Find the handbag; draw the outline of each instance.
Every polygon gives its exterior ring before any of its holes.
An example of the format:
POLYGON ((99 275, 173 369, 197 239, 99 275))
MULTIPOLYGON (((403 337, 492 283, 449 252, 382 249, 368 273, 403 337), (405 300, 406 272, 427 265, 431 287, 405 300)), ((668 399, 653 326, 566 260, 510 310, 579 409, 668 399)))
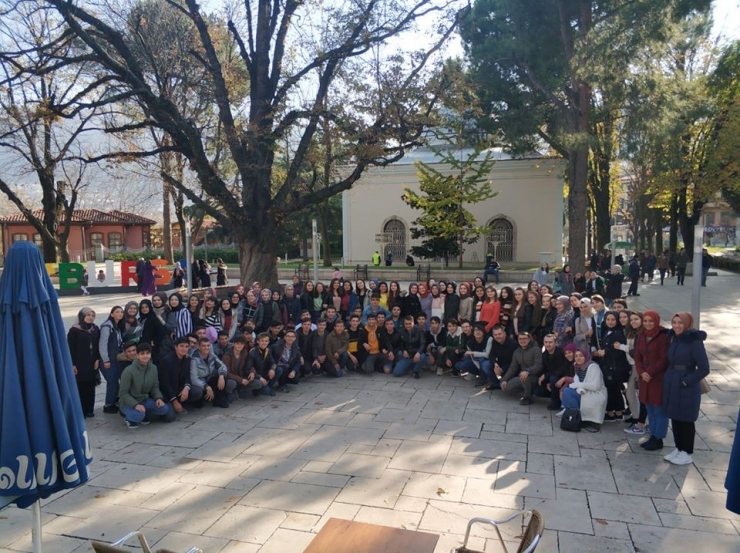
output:
POLYGON ((703 379, 701 379, 699 383, 701 392, 702 395, 707 393, 710 391, 710 387, 708 383, 704 377, 703 379))
POLYGON ((573 408, 566 408, 566 409, 562 416, 560 426, 561 430, 573 432, 580 432, 581 428, 582 419, 581 418, 580 410, 573 408))

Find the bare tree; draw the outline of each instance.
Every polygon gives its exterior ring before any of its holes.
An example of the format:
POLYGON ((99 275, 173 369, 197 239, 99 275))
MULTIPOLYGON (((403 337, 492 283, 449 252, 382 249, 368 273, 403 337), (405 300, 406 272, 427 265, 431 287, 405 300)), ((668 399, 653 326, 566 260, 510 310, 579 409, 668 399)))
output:
MULTIPOLYGON (((446 1, 420 0, 413 1, 375 0, 320 5, 292 0, 248 0, 228 6, 223 27, 220 18, 206 15, 195 0, 166 0, 170 8, 192 20, 198 39, 188 53, 203 69, 214 98, 213 108, 226 148, 228 163, 235 169, 235 184, 214 162, 204 137, 209 132, 153 87, 132 41, 128 19, 116 5, 101 2, 71 3, 65 0, 46 0, 41 2, 65 20, 68 32, 84 47, 81 53, 59 58, 60 66, 93 63, 98 74, 96 82, 88 85, 90 93, 102 85, 114 90, 106 100, 142 107, 137 116, 108 130, 123 133, 132 129, 153 128, 169 136, 171 144, 134 152, 111 152, 108 156, 148 157, 169 150, 183 155, 197 176, 208 202, 181 182, 163 174, 173 187, 223 226, 239 244, 242 281, 277 281, 275 234, 285 218, 351 187, 369 166, 389 164, 401 158, 409 147, 415 145, 436 104, 437 92, 429 87, 429 66, 456 25, 456 13, 446 1), (333 121, 347 138, 350 167, 340 180, 313 192, 303 192, 295 185, 324 117, 333 121), (439 16, 439 39, 428 48, 404 54, 389 51, 388 40, 411 29, 421 18, 439 16), (249 92, 244 102, 240 104, 218 48, 223 45, 224 27, 238 48, 239 62, 249 76, 249 92), (276 145, 286 140, 295 144, 290 165, 277 183, 273 182, 276 145), (341 68, 349 62, 360 71, 352 82, 341 78, 341 68), (326 111, 325 100, 330 93, 345 99, 338 110, 326 111), (383 58, 383 63, 374 65, 372 56, 383 58)), ((57 113, 70 118, 81 110, 101 105, 100 100, 70 102, 57 113)), ((92 155, 90 162, 106 158, 92 155)))

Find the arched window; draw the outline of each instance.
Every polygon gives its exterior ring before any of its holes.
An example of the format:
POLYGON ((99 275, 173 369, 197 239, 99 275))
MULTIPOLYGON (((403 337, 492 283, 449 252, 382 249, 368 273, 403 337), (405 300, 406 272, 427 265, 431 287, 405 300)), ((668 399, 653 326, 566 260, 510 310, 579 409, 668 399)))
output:
POLYGON ((122 234, 119 232, 108 232, 108 248, 119 248, 122 244, 122 234))
POLYGON ((404 261, 407 253, 406 246, 406 228, 403 222, 397 219, 392 219, 385 223, 383 230, 386 235, 386 243, 383 255, 390 251, 394 261, 404 261))
POLYGON ((487 255, 492 255, 500 262, 509 262, 514 261, 514 229, 513 225, 509 220, 502 218, 497 218, 490 223, 487 238, 487 244, 486 251, 487 255))

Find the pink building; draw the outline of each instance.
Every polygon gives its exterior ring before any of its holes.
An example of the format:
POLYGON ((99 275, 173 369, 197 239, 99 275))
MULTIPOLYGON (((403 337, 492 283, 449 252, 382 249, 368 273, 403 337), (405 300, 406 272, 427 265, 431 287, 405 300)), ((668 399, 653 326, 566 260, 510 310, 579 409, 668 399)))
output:
MULTIPOLYGON (((156 221, 135 214, 118 211, 105 212, 94 209, 74 210, 68 242, 68 249, 71 261, 85 261, 89 260, 102 261, 110 253, 117 253, 123 251, 142 251, 150 246, 151 227, 156 221)), ((2 252, 6 252, 15 241, 32 241, 41 246, 41 236, 21 213, 0 218, 0 227, 2 231, 2 252)), ((42 210, 37 210, 33 212, 37 218, 42 218, 42 210)), ((62 221, 60 225, 60 231, 64 229, 66 222, 62 221)))

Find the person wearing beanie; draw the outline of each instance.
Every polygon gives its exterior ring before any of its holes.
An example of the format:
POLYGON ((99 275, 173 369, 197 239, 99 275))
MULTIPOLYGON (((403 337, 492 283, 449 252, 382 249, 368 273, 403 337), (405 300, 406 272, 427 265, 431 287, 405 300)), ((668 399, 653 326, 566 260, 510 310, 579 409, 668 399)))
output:
POLYGON ((669 333, 670 343, 668 350, 668 368, 664 376, 662 406, 666 415, 671 421, 675 445, 675 449, 663 458, 674 465, 687 465, 693 463, 692 458, 695 434, 695 422, 698 418, 701 400, 701 388, 700 383, 709 373, 709 364, 704 342, 707 336, 705 332, 693 327, 694 323, 692 315, 687 312, 678 312, 671 319, 672 329, 669 333))
POLYGON ((660 326, 660 315, 654 311, 646 311, 642 317, 642 329, 635 340, 634 361, 639 380, 639 395, 640 403, 644 404, 648 412, 651 437, 639 445, 649 451, 662 449, 668 428, 668 420, 662 408, 663 398, 663 381, 665 372, 668 367, 668 351, 670 343, 667 330, 660 326))
MULTIPOLYGON (((556 415, 561 416, 567 408, 573 408, 581 410, 581 421, 594 423, 599 425, 603 424, 607 401, 607 391, 605 387, 601 370, 597 364, 592 361, 590 352, 586 348, 575 351, 575 372, 573 382, 563 390, 562 402, 563 410, 556 415)), ((566 347, 571 351, 575 346, 570 344, 566 347)))

